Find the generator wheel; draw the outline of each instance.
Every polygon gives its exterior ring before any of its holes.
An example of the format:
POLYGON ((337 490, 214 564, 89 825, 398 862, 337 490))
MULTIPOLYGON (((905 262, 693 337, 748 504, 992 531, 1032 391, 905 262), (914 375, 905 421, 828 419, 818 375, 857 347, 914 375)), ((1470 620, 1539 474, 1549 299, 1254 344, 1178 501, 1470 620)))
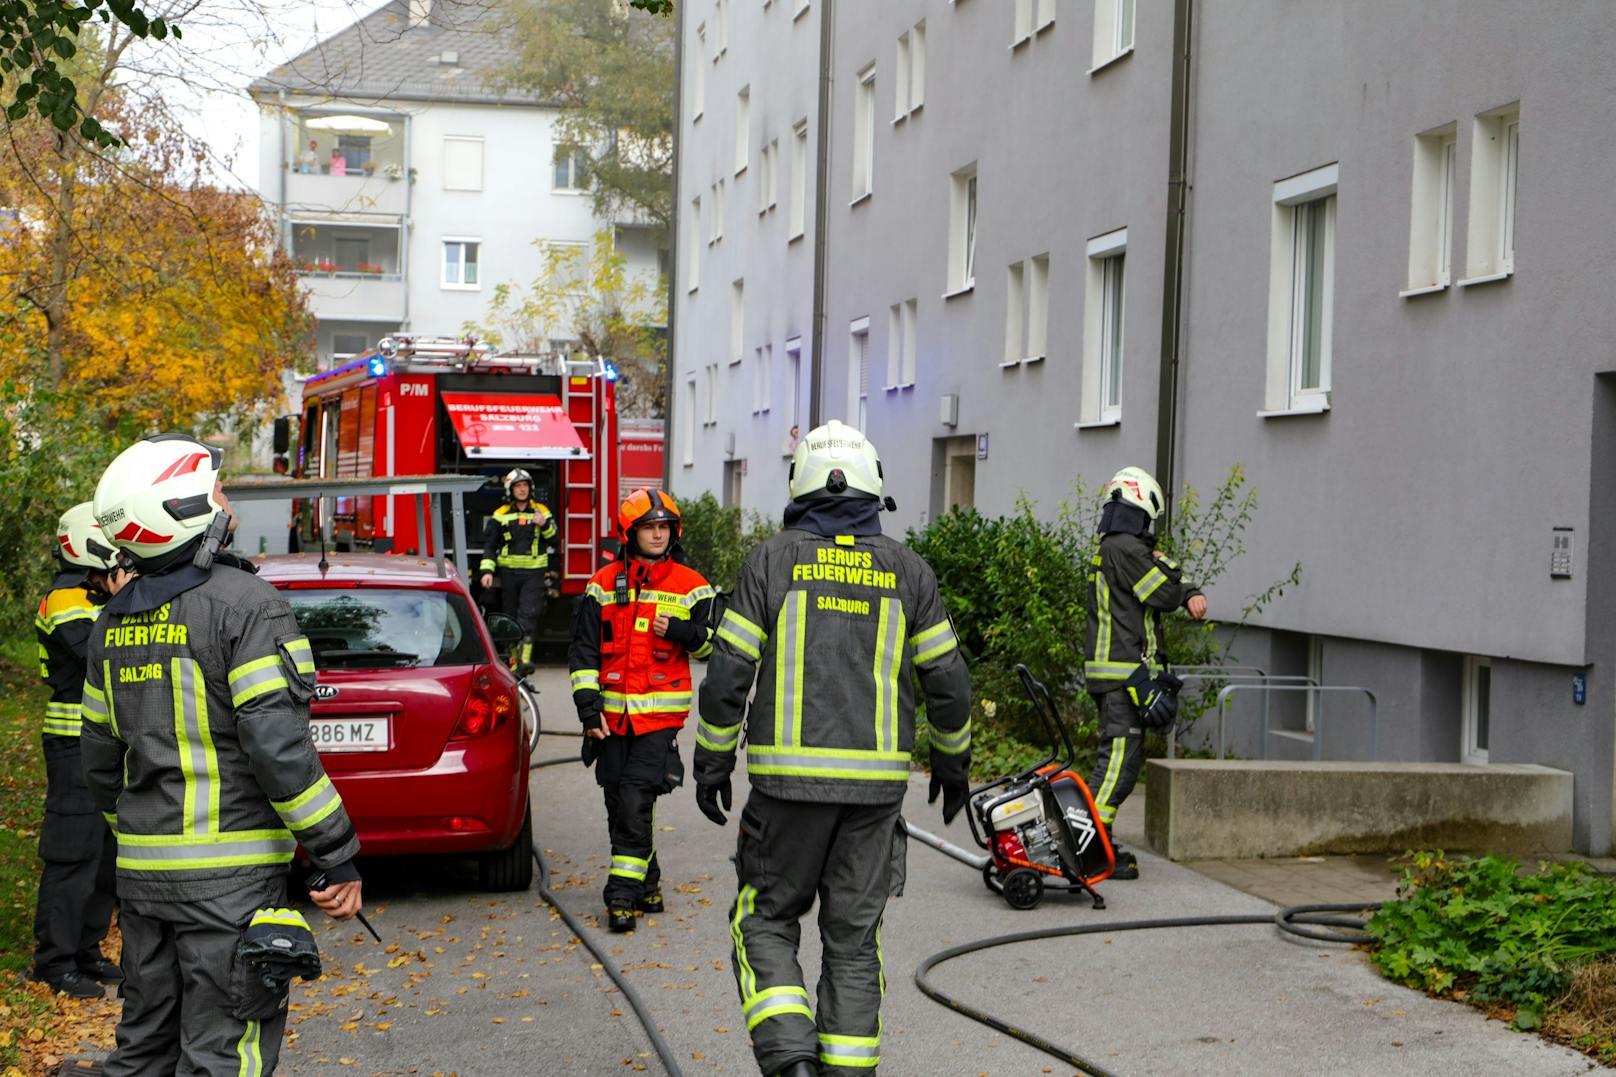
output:
POLYGON ((1042 874, 1031 869, 1017 867, 1005 876, 1002 884, 1004 898, 1011 907, 1020 910, 1029 910, 1037 906, 1043 897, 1044 883, 1042 874))
POLYGON ((997 874, 995 866, 991 860, 982 869, 983 882, 990 891, 996 894, 1003 894, 1003 885, 997 874))

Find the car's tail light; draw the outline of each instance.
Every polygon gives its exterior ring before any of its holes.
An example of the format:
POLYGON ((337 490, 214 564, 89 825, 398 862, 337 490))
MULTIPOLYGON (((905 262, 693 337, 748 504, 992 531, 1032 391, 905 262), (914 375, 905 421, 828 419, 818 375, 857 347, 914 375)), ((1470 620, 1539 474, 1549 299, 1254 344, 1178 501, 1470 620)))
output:
POLYGON ((453 732, 453 738, 473 738, 486 735, 496 730, 512 717, 516 709, 514 694, 487 672, 474 673, 472 686, 453 732))

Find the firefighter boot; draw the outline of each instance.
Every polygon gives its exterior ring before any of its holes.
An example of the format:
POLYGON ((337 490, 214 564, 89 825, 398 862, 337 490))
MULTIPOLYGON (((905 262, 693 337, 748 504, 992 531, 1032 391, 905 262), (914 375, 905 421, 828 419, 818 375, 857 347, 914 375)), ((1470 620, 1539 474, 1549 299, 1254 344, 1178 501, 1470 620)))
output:
POLYGON ((635 909, 641 912, 654 915, 663 913, 665 909, 664 899, 659 888, 645 893, 635 902, 635 909))
POLYGON ((634 908, 632 904, 624 901, 614 901, 607 909, 609 930, 614 933, 632 932, 636 928, 634 908))
POLYGON ((1113 845, 1115 866, 1110 878, 1124 881, 1139 879, 1139 872, 1136 858, 1134 854, 1118 845, 1113 845))

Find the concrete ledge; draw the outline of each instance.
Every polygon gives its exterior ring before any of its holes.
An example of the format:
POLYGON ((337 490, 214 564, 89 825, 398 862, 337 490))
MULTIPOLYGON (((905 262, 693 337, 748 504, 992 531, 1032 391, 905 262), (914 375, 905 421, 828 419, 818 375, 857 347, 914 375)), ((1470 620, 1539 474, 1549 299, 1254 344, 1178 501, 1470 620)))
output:
POLYGON ((1359 853, 1398 853, 1417 848, 1514 853, 1563 852, 1572 848, 1573 774, 1529 763, 1474 766, 1455 764, 1183 760, 1152 759, 1146 767, 1146 837, 1151 848, 1172 860, 1256 858, 1359 853))

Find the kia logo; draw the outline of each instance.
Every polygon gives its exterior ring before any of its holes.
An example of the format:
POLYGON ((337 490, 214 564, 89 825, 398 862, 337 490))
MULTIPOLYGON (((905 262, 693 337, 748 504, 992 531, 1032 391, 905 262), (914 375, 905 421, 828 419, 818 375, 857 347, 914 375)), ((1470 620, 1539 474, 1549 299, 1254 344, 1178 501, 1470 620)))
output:
POLYGON ((326 700, 335 698, 338 694, 339 690, 337 686, 325 684, 317 684, 315 687, 315 699, 326 700))

